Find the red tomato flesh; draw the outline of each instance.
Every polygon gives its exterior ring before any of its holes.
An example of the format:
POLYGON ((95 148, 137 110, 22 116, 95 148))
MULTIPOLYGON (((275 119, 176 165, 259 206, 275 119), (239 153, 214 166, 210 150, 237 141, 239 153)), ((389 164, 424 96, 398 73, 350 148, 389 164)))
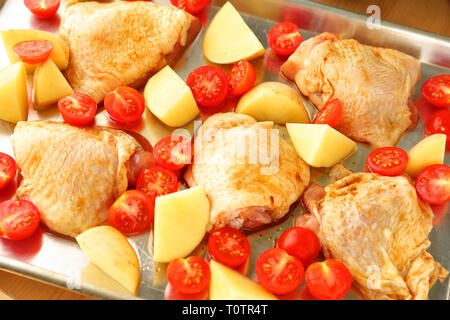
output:
POLYGON ((395 176, 400 174, 406 167, 408 161, 408 157, 407 153, 403 150, 399 148, 395 147, 383 147, 385 148, 380 148, 373 151, 367 156, 367 166, 370 171, 381 175, 388 176, 395 176))
POLYGON ((233 65, 228 74, 228 76, 230 87, 230 95, 235 96, 239 96, 245 93, 250 90, 253 86, 255 82, 256 78, 256 74, 255 70, 252 65, 252 64, 244 60, 240 60, 233 65))
POLYGON ((207 287, 202 291, 198 293, 186 294, 184 294, 175 289, 170 283, 168 283, 165 289, 164 295, 164 299, 167 300, 207 300, 209 295, 209 288, 207 287))
POLYGON ((314 232, 309 229, 301 227, 292 227, 283 232, 277 242, 277 247, 283 249, 290 255, 295 257, 301 261, 304 267, 310 265, 317 257, 319 253, 321 247, 320 242, 318 238, 314 232))
POLYGON ((440 110, 432 115, 428 120, 426 124, 425 135, 427 136, 438 133, 444 134, 447 136, 446 143, 446 150, 450 150, 450 110, 440 110))
POLYGON ((29 41, 23 41, 18 43, 13 46, 13 50, 20 59, 22 61, 29 64, 36 64, 45 62, 50 56, 53 49, 53 43, 47 40, 31 40, 29 41))
POLYGON ((143 192, 150 197, 154 201, 157 196, 168 194, 178 191, 178 180, 176 174, 162 167, 158 166, 153 166, 143 170, 139 175, 136 186, 137 189, 143 192))
POLYGON ((417 177, 415 184, 416 191, 419 197, 426 202, 435 205, 443 204, 450 200, 450 167, 443 164, 437 164, 426 167, 422 170, 417 177))
POLYGON ((228 95, 229 91, 229 84, 227 75, 221 69, 211 66, 203 66, 196 69, 189 74, 186 83, 189 86, 198 105, 204 107, 215 107, 224 102, 228 95))
POLYGON ((140 92, 133 88, 129 87, 122 86, 110 92, 105 96, 104 103, 105 108, 108 113, 112 119, 120 123, 130 123, 136 121, 141 118, 142 115, 145 110, 145 102, 144 98, 140 92))
POLYGON ((141 191, 135 190, 128 190, 119 197, 110 208, 108 214, 108 219, 110 224, 127 236, 135 235, 143 233, 149 230, 154 217, 154 204, 151 198, 141 191))
POLYGON ((343 113, 343 109, 341 101, 336 98, 327 102, 319 111, 316 115, 313 121, 314 124, 328 124, 329 126, 334 128, 339 122, 341 120, 343 113))
POLYGON ((208 250, 213 259, 231 268, 235 268, 243 264, 247 260, 250 255, 250 244, 247 238, 243 233, 236 229, 231 227, 222 227, 212 232, 208 240, 208 250))
POLYGON ((24 0, 25 5, 36 17, 45 19, 50 18, 55 15, 60 5, 60 0, 24 0))
POLYGON ((440 75, 433 77, 429 79, 422 85, 421 90, 424 97, 429 103, 437 107, 445 108, 450 107, 450 74, 443 74, 445 75, 440 75))
POLYGON ((295 290, 299 286, 302 281, 304 273, 304 269, 301 261, 294 257, 289 255, 285 250, 278 248, 272 248, 263 252, 258 258, 256 264, 256 273, 259 283, 269 291, 275 294, 286 294, 295 290))
POLYGON ((180 9, 184 10, 189 13, 191 14, 195 14, 199 12, 205 8, 209 1, 210 0, 170 0, 171 4, 180 9))
POLYGON ((308 290, 316 299, 323 300, 338 300, 344 297, 350 288, 352 280, 350 272, 343 263, 333 259, 328 259, 323 262, 315 262, 308 267, 305 274, 305 279, 308 290))
POLYGON ((94 118, 96 114, 97 108, 97 103, 89 96, 85 94, 81 93, 75 93, 70 96, 64 98, 58 101, 58 109, 62 116, 64 121, 72 125, 81 126, 86 125, 91 122, 94 118))
POLYGON ((191 141, 181 136, 172 135, 162 139, 156 143, 153 149, 153 153, 155 160, 157 164, 170 170, 175 171, 180 170, 186 166, 186 165, 191 163, 193 152, 193 147, 191 141))
POLYGON ((17 166, 15 160, 10 156, 4 153, 0 153, 0 190, 4 188, 13 180, 16 175, 17 170, 17 166))
POLYGON ((302 42, 303 38, 298 27, 294 23, 290 22, 282 22, 277 24, 271 28, 268 34, 268 44, 277 54, 285 56, 291 55, 298 47, 302 42))
POLYGON ((195 256, 191 256, 185 259, 181 258, 173 260, 170 262, 167 268, 167 277, 170 284, 179 292, 183 294, 192 294, 199 293, 207 289, 210 281, 210 271, 209 266, 202 258, 195 256))
POLYGON ((12 240, 22 240, 28 238, 35 232, 39 225, 40 221, 40 215, 38 210, 34 205, 34 204, 28 201, 20 199, 12 199, 2 202, 0 205, 0 236, 12 240))

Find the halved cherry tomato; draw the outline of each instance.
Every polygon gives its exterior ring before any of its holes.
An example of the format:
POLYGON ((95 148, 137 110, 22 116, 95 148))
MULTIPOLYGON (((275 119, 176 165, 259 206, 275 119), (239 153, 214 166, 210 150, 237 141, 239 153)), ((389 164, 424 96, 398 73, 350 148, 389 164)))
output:
POLYGON ((450 200, 450 167, 443 164, 437 164, 426 167, 422 170, 417 177, 415 184, 416 191, 419 197, 426 202, 435 205, 443 204, 450 200))
POLYGON ((331 127, 335 127, 341 119, 343 114, 343 109, 341 101, 337 97, 327 102, 319 111, 316 115, 313 121, 314 124, 327 124, 331 127))
POLYGON ((230 87, 230 95, 234 96, 238 96, 243 94, 250 90, 253 86, 255 82, 256 78, 256 74, 255 70, 252 65, 252 64, 244 60, 240 60, 233 65, 228 74, 228 76, 230 87))
POLYGON ((428 120, 426 124, 425 131, 425 135, 427 136, 438 133, 445 134, 447 135, 446 144, 446 149, 450 151, 450 110, 440 110, 432 115, 428 120))
POLYGON ((96 114, 97 108, 97 103, 89 96, 85 94, 81 93, 75 93, 70 96, 63 98, 58 101, 58 109, 62 116, 64 121, 72 125, 79 126, 87 125, 89 123, 93 120, 96 114))
POLYGON ((58 9, 60 5, 60 0, 24 0, 25 5, 36 17, 45 19, 54 16, 58 9))
POLYGON ((125 235, 128 236, 140 234, 149 230, 154 217, 154 204, 152 199, 144 193, 138 190, 128 190, 119 197, 110 208, 108 212, 108 220, 111 225, 120 231, 125 235))
POLYGON ((0 236, 13 240, 22 240, 28 238, 35 232, 39 225, 40 221, 40 217, 39 210, 34 205, 34 204, 26 200, 18 199, 12 199, 2 202, 0 205, 0 236))
POLYGON ((170 0, 171 4, 180 9, 184 10, 189 13, 191 14, 195 14, 199 12, 205 8, 209 1, 210 0, 170 0))
POLYGON ((291 22, 282 22, 277 24, 271 28, 268 34, 268 43, 270 47, 278 54, 287 56, 292 54, 298 47, 302 42, 303 38, 297 25, 291 22))
POLYGON ((229 91, 229 85, 228 78, 225 72, 216 67, 210 66, 203 66, 196 69, 189 74, 186 83, 190 88, 196 101, 199 106, 208 107, 214 107, 224 102, 228 95, 229 91))
POLYGON ((437 107, 445 108, 450 107, 450 74, 443 74, 445 75, 440 75, 433 77, 429 79, 422 85, 421 90, 424 97, 429 103, 437 107))
POLYGON ((400 174, 406 167, 408 161, 408 157, 407 153, 403 150, 399 148, 395 147, 383 147, 385 148, 380 148, 373 151, 367 156, 367 166, 370 171, 381 175, 388 176, 395 176, 400 174))
POLYGON ((193 152, 193 147, 191 141, 181 136, 172 135, 166 137, 162 139, 156 143, 153 149, 153 153, 155 160, 157 164, 168 169, 172 171, 176 171, 181 169, 187 165, 191 163, 193 152))
POLYGON ((172 193, 178 191, 178 179, 174 173, 162 167, 158 166, 153 166, 143 170, 139 175, 136 185, 136 188, 149 196, 154 200, 158 196, 172 193))
POLYGON ((15 160, 10 156, 4 153, 0 153, 0 190, 6 187, 16 175, 17 167, 15 160))
POLYGON ((308 291, 317 299, 322 300, 338 300, 344 297, 350 288, 351 286, 352 278, 350 272, 344 264, 334 259, 328 259, 323 262, 315 262, 308 267, 305 274, 305 280, 308 291))
POLYGON ((272 248, 263 252, 258 258, 256 264, 256 273, 259 283, 270 292, 277 294, 285 294, 293 291, 301 284, 304 274, 304 268, 300 260, 288 254, 285 250, 278 248, 272 248))
POLYGON ((144 98, 140 92, 133 88, 129 87, 122 86, 117 88, 106 95, 104 101, 104 105, 106 110, 112 119, 120 123, 128 123, 136 121, 141 118, 142 115, 145 110, 145 102, 144 98))
POLYGON ((209 288, 207 287, 202 291, 197 293, 187 294, 182 293, 175 289, 171 284, 172 283, 168 283, 165 289, 164 295, 164 299, 167 300, 207 300, 209 295, 209 288))
POLYGON ((47 40, 30 40, 28 41, 23 41, 18 43, 13 46, 13 50, 20 59, 22 61, 29 64, 36 64, 45 62, 50 56, 53 49, 53 43, 47 40))
POLYGON ((203 292, 208 287, 210 280, 210 271, 209 266, 202 258, 195 256, 191 256, 185 259, 181 258, 175 259, 170 262, 166 270, 169 283, 179 292, 185 294, 191 294, 203 292))
POLYGON ((321 247, 320 242, 318 238, 314 232, 307 228, 301 227, 293 227, 284 231, 279 238, 277 243, 277 247, 285 250, 288 254, 293 256, 299 259, 305 267, 312 263, 317 257, 319 253, 321 247))
POLYGON ((208 240, 208 250, 213 259, 229 267, 234 268, 244 263, 250 255, 250 244, 247 238, 243 233, 236 229, 231 227, 222 227, 212 232, 208 240))

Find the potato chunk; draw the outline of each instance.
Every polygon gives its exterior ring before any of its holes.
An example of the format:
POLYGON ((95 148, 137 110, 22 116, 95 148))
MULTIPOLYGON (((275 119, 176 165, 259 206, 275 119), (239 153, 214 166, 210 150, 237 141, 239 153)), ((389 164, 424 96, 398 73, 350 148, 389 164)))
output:
POLYGON ((444 159, 445 155, 446 145, 446 134, 434 134, 425 138, 416 144, 408 153, 408 163, 405 171, 414 178, 426 167, 435 164, 443 164, 444 159))
POLYGON ((14 123, 27 120, 28 112, 28 93, 27 89, 25 65, 20 61, 1 70, 0 71, 0 119, 14 123))

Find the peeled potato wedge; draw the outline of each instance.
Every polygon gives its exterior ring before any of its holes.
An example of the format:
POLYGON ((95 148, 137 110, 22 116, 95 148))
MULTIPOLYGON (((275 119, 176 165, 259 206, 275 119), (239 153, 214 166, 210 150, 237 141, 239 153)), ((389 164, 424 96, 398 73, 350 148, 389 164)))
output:
POLYGON ((247 277, 236 271, 223 265, 215 260, 210 261, 211 280, 209 290, 209 298, 212 300, 278 300, 275 296, 269 292, 260 285, 247 277))
POLYGON ((28 96, 25 66, 21 61, 0 70, 0 119, 13 123, 27 120, 28 112, 28 96))
POLYGON ((177 258, 183 258, 190 254, 200 243, 205 235, 210 213, 210 204, 205 192, 204 185, 195 187, 162 196, 156 197, 155 207, 154 230, 154 261, 165 263, 177 258))
POLYGON ((140 267, 137 255, 125 236, 116 229, 110 226, 99 226, 87 230, 75 238, 83 251, 89 259, 94 264, 132 293, 136 294, 138 290, 140 279, 140 267))
POLYGON ((276 123, 310 123, 309 115, 300 97, 294 89, 284 83, 278 82, 263 82, 252 89, 242 96, 237 105, 236 112, 251 116, 258 121, 272 121, 276 123))
POLYGON ((250 60, 265 54, 265 50, 261 43, 253 32, 248 26, 231 3, 227 2, 217 13, 211 22, 205 34, 202 46, 204 55, 209 61, 220 64, 228 64, 233 63, 242 59, 250 60))
MULTIPOLYGON (((1 31, 1 35, 6 52, 9 59, 10 63, 15 63, 20 61, 20 60, 13 50, 13 46, 19 42, 31 40, 46 40, 51 41, 54 47, 50 56, 50 57, 59 69, 63 70, 67 68, 69 59, 69 47, 61 38, 51 33, 39 30, 11 30, 1 31)), ((36 65, 25 64, 28 73, 34 72, 36 65)))
POLYGON ((408 153, 408 161, 407 166, 405 170, 410 176, 415 177, 426 167, 435 164, 443 164, 445 155, 446 145, 446 138, 447 138, 445 134, 434 134, 425 138, 417 143, 408 153))

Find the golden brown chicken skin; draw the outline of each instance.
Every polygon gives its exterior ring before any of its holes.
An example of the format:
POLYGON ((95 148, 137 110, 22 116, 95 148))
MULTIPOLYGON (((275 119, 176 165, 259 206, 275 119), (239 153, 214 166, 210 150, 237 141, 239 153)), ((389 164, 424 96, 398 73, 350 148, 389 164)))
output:
POLYGON ((305 191, 304 202, 311 212, 296 218, 296 225, 310 228, 319 235, 325 257, 337 259, 344 263, 351 272, 355 285, 360 291, 364 299, 390 299, 395 300, 418 299, 427 299, 429 290, 437 279, 443 280, 449 273, 425 250, 430 246, 428 235, 432 228, 433 215, 430 207, 419 199, 409 179, 405 176, 387 177, 369 173, 350 173, 339 169, 334 173, 347 175, 324 188, 313 184, 305 191))

